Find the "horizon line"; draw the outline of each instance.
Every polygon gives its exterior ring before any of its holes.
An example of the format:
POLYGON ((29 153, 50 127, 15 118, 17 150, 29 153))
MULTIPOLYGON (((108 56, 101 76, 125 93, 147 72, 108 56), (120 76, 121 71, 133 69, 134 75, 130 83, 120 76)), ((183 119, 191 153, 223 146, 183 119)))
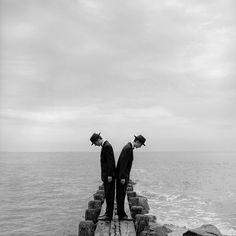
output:
MULTIPOLYGON (((236 149, 235 151, 222 151, 200 150, 175 150, 177 151, 169 150, 171 151, 166 150, 164 151, 139 151, 139 153, 173 153, 171 152, 180 153, 188 152, 195 153, 236 153, 236 149)), ((96 153, 99 151, 0 151, 0 153, 96 153)), ((118 151, 114 151, 114 153, 120 152, 118 151)))

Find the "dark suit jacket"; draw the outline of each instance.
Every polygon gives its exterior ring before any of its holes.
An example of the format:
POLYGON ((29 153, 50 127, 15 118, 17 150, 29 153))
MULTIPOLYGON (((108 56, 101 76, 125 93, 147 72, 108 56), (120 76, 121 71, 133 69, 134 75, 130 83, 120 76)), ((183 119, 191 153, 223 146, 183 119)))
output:
POLYGON ((116 172, 116 178, 120 180, 120 179, 124 179, 128 180, 129 178, 130 173, 132 165, 133 159, 133 150, 132 145, 130 142, 126 145, 125 145, 120 154, 117 165, 116 172))
POLYGON ((103 144, 101 151, 100 159, 101 169, 101 177, 102 181, 107 181, 107 177, 110 176, 115 177, 115 162, 113 149, 111 145, 108 141, 105 141, 103 144))

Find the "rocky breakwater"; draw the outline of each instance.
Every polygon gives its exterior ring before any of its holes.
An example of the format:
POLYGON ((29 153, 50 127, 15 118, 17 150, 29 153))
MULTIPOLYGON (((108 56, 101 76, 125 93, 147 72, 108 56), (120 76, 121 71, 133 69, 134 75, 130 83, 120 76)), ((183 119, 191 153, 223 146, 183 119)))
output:
POLYGON ((85 212, 85 221, 81 221, 79 224, 79 228, 78 233, 79 236, 94 236, 94 234, 96 227, 96 222, 97 224, 99 213, 100 215, 102 205, 104 201, 104 186, 102 185, 103 186, 99 186, 98 190, 93 195, 94 200, 89 201, 88 204, 88 208, 85 212))
MULTIPOLYGON (((136 236, 222 236, 221 232, 213 225, 209 224, 203 225, 197 228, 193 229, 189 229, 185 227, 180 227, 170 224, 161 224, 157 222, 156 216, 149 214, 150 207, 149 209, 148 199, 144 196, 138 195, 134 190, 135 182, 129 181, 127 188, 128 208, 130 209, 130 213, 134 224, 136 236)), ((102 205, 104 201, 104 187, 99 185, 99 188, 95 194, 93 195, 94 199, 88 203, 88 208, 85 212, 85 221, 81 221, 79 225, 79 229, 78 236, 94 236, 96 227, 98 221, 98 217, 101 211, 102 205)), ((118 234, 121 236, 131 236, 128 234, 124 234, 126 235, 118 234)), ((112 236, 117 234, 108 234, 112 236)))
POLYGON ((217 228, 216 226, 209 224, 203 225, 197 228, 193 229, 189 229, 185 227, 179 227, 175 225, 169 224, 161 224, 157 222, 156 216, 148 214, 150 209, 148 204, 148 200, 145 196, 137 195, 134 191, 133 185, 136 184, 131 181, 129 185, 131 189, 127 188, 127 194, 132 218, 133 216, 135 226, 136 234, 138 236, 222 236, 221 232, 217 228))

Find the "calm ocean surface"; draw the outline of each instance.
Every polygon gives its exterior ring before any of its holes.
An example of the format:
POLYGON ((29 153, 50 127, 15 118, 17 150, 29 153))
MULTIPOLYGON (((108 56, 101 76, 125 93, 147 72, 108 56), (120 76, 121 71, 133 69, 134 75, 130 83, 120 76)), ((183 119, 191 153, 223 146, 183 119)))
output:
MULTIPOLYGON (((96 191, 101 183, 100 176, 99 152, 95 153, 0 153, 0 236, 73 236, 78 234, 78 222, 83 220, 88 201, 92 199, 91 195, 96 191)), ((131 176, 136 183, 135 191, 147 197, 151 209, 151 213, 156 215, 157 222, 174 224, 180 226, 197 227, 203 224, 210 223, 218 227, 223 234, 236 236, 236 153, 143 153, 136 149, 131 176)))

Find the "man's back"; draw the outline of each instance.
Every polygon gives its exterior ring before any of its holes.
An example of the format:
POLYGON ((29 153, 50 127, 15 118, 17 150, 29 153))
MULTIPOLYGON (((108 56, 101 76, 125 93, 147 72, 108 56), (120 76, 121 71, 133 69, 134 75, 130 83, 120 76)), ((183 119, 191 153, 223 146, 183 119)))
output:
POLYGON ((130 172, 133 160, 133 150, 132 145, 130 142, 124 146, 120 154, 117 165, 116 172, 116 178, 119 179, 128 179, 129 177, 130 172))
POLYGON ((108 176, 115 177, 115 161, 113 149, 111 145, 108 141, 105 141, 103 144, 101 152, 101 156, 100 160, 101 166, 101 177, 104 182, 106 180, 108 176))

